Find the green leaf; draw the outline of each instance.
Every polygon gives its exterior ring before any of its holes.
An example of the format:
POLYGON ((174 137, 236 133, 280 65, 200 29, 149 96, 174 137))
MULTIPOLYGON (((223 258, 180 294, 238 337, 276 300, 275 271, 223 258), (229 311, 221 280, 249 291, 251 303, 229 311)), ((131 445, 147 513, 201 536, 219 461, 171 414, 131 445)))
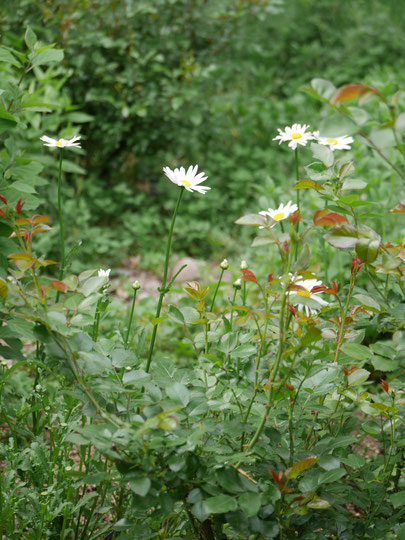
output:
POLYGON ((380 371, 387 372, 394 371, 395 369, 400 367, 400 363, 396 360, 395 360, 384 358, 380 356, 374 356, 373 360, 372 358, 372 363, 375 369, 380 371))
POLYGON ((265 217, 259 214, 248 214, 246 215, 241 217, 235 221, 236 224, 245 225, 249 225, 262 226, 266 225, 266 221, 265 217))
POLYGON ((188 404, 190 399, 190 395, 187 387, 180 383, 176 383, 166 388, 166 393, 169 398, 178 403, 181 403, 184 407, 188 404))
POLYGON ((391 502, 393 504, 394 508, 405 505, 405 490, 402 490, 402 491, 395 493, 390 496, 391 502))
POLYGON ((107 284, 109 279, 105 276, 96 276, 88 279, 82 284, 81 291, 86 297, 93 293, 94 292, 98 291, 102 286, 107 284))
POLYGON ((306 180, 301 180, 297 182, 294 186, 294 190, 301 189, 313 189, 319 192, 324 191, 324 187, 316 182, 315 181, 304 179, 306 180))
POLYGON ((27 46, 31 51, 33 49, 35 44, 37 41, 37 37, 33 30, 28 26, 27 27, 24 38, 27 46))
POLYGON ((330 507, 331 505, 329 502, 316 496, 314 496, 314 497, 311 501, 306 504, 309 508, 321 510, 322 509, 326 509, 330 507))
POLYGON ((355 294, 353 297, 360 302, 363 306, 368 308, 372 310, 373 311, 379 312, 381 311, 381 307, 373 298, 368 295, 360 293, 359 294, 355 294))
POLYGON ((184 318, 182 313, 179 309, 172 305, 169 306, 168 315, 169 319, 170 319, 175 322, 180 324, 184 324, 184 318))
POLYGON ((231 511, 235 511, 237 508, 237 504, 236 500, 232 497, 227 495, 222 494, 217 496, 211 497, 204 501, 204 505, 206 509, 209 513, 215 514, 219 514, 224 513, 231 511))
POLYGON ((55 62, 61 62, 64 57, 64 52, 60 49, 48 48, 37 55, 31 60, 32 66, 36 66, 43 65, 55 62))
POLYGON ((367 347, 363 345, 356 343, 348 343, 343 345, 341 349, 343 353, 352 358, 356 360, 368 360, 372 359, 374 355, 371 350, 367 347))
POLYGON ((151 375, 142 370, 132 370, 130 371, 126 371, 123 376, 123 382, 125 385, 138 386, 142 386, 151 379, 151 375))
POLYGON ((328 455, 323 455, 318 461, 318 466, 323 469, 327 471, 339 468, 340 466, 340 461, 336 457, 331 454, 326 454, 328 455))
POLYGON ((321 474, 321 475, 318 482, 319 484, 330 483, 334 482, 338 480, 343 476, 347 474, 345 469, 343 468, 336 468, 338 469, 334 469, 328 470, 321 474))
POLYGON ((380 240, 378 239, 361 238, 356 245, 355 249, 356 253, 361 260, 366 263, 370 263, 374 262, 378 255, 380 244, 380 240))
POLYGON ((351 248, 355 246, 359 240, 358 235, 358 231, 353 225, 346 223, 335 226, 329 231, 324 235, 325 240, 332 246, 340 249, 344 249, 351 248))
POLYGON ((130 489, 138 495, 142 497, 146 496, 149 491, 151 487, 151 480, 147 477, 140 477, 142 478, 130 479, 129 482, 130 489))
POLYGON ((0 46, 0 62, 6 62, 11 64, 20 69, 21 65, 21 64, 15 57, 6 47, 2 46, 0 46))
POLYGON ((364 181, 359 179, 349 178, 343 182, 342 189, 344 190, 363 189, 367 187, 367 183, 364 181))
POLYGON ((367 380, 369 378, 370 374, 367 370, 360 368, 361 369, 357 369, 351 373, 348 377, 348 385, 351 386, 357 386, 361 384, 367 380))
POLYGON ((327 167, 331 167, 334 161, 334 155, 333 151, 329 149, 326 145, 323 145, 315 143, 311 143, 311 148, 313 157, 319 160, 327 167))
POLYGON ((238 502, 240 507, 245 514, 249 517, 253 517, 257 515, 260 509, 261 505, 261 495, 257 493, 243 493, 239 498, 238 502))

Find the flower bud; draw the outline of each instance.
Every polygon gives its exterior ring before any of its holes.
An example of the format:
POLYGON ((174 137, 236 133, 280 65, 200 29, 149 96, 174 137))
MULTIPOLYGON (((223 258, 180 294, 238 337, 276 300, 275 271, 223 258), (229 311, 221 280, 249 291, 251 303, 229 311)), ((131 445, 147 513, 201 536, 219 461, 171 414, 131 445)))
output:
POLYGON ((237 279, 233 284, 233 287, 238 290, 241 289, 241 279, 237 279))
POLYGON ((297 210, 292 214, 290 215, 289 219, 291 224, 295 224, 299 222, 301 218, 301 214, 300 214, 299 210, 297 210))
POLYGON ((242 260, 240 264, 240 269, 243 270, 248 268, 248 266, 246 260, 242 260))
POLYGON ((132 288, 136 291, 141 288, 141 287, 140 283, 136 280, 134 283, 133 281, 132 288))
POLYGON ((23 207, 26 203, 27 202, 22 202, 22 194, 16 204, 16 206, 15 208, 18 214, 19 216, 21 212, 23 207))
POLYGON ((227 260, 228 259, 224 259, 220 264, 220 268, 224 270, 228 269, 229 265, 229 264, 227 260))

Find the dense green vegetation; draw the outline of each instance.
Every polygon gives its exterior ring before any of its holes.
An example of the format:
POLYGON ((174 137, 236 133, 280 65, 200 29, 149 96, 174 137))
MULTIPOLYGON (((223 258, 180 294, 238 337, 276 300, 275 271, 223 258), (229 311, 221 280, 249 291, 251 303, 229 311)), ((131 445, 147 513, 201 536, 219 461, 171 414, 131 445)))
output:
POLYGON ((403 8, 396 1, 250 0, 21 0, 14 5, 1 5, 0 95, 0 536, 12 540, 229 540, 291 539, 400 540, 405 539, 405 241, 405 121, 403 8), (190 254, 202 263, 191 279, 173 274, 173 255, 190 254), (137 265, 124 268, 128 254, 162 277, 157 290, 137 265))
MULTIPOLYGON (((229 226, 249 205, 253 209, 261 192, 269 204, 273 202, 275 186, 282 186, 293 171, 290 164, 271 142, 277 127, 297 121, 311 124, 320 107, 299 92, 314 76, 329 79, 337 86, 351 82, 368 82, 383 87, 403 84, 405 39, 403 34, 404 14, 397 1, 345 1, 332 3, 324 0, 260 0, 169 0, 31 1, 20 0, 16 5, 2 5, 2 44, 23 51, 22 28, 29 24, 43 43, 56 43, 55 47, 64 51, 64 60, 40 72, 38 67, 27 74, 22 84, 47 104, 38 113, 27 115, 29 142, 16 141, 39 159, 37 137, 46 132, 50 135, 65 129, 68 134, 81 133, 85 140, 84 151, 72 171, 66 191, 74 202, 70 214, 71 247, 81 239, 81 261, 95 254, 118 261, 127 253, 141 252, 146 266, 157 262, 151 247, 159 245, 161 234, 167 227, 173 206, 167 183, 162 174, 162 165, 200 163, 222 195, 210 201, 200 200, 184 209, 177 232, 178 246, 192 255, 219 258, 225 241, 230 249, 236 249, 233 241, 240 232, 229 226)), ((41 188, 38 199, 54 200, 52 188, 41 188)))

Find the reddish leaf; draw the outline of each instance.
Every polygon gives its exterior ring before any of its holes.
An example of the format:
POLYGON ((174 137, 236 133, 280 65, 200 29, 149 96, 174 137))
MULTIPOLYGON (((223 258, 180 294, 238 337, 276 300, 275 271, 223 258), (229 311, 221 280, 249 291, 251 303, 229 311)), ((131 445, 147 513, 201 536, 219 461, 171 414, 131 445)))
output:
POLYGON ((315 225, 333 226, 337 224, 337 223, 348 222, 346 217, 340 214, 335 212, 331 212, 326 208, 315 211, 313 220, 315 225))
POLYGON ((269 273, 268 276, 267 280, 269 283, 273 281, 273 273, 269 273))
POLYGON ((3 203, 7 205, 7 200, 4 196, 0 195, 0 199, 3 203))
POLYGON ((335 103, 352 100, 363 96, 367 94, 381 94, 377 88, 357 83, 353 83, 344 86, 337 90, 331 99, 331 103, 335 103))
POLYGON ((5 218, 5 215, 2 209, 0 209, 0 216, 4 218, 5 218))
POLYGON ((311 456, 302 460, 295 464, 290 468, 286 470, 285 474, 288 479, 292 479, 297 478, 297 477, 300 473, 308 468, 314 464, 318 459, 319 458, 315 456, 311 456))
POLYGON ((381 380, 381 385, 384 391, 388 393, 389 393, 389 387, 388 383, 384 380, 381 380))
POLYGON ((257 283, 257 279, 255 275, 251 270, 247 269, 242 269, 243 277, 241 278, 245 281, 249 281, 257 283))
POLYGON ((296 316, 296 312, 295 308, 292 305, 288 304, 288 310, 293 314, 291 315, 296 316))
POLYGON ((67 284, 62 281, 58 280, 53 280, 50 284, 51 287, 63 293, 66 293, 68 289, 68 288, 67 284))
POLYGON ((16 207, 15 207, 18 214, 19 216, 21 212, 23 207, 26 203, 24 201, 22 204, 22 194, 16 204, 16 207))

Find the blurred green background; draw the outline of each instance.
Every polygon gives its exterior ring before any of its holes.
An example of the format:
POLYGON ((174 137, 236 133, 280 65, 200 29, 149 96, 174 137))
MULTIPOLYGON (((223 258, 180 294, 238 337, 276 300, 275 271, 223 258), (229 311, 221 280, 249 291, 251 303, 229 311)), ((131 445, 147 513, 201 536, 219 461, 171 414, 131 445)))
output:
MULTIPOLYGON (((45 133, 52 137, 82 135, 83 152, 69 152, 64 189, 69 248, 81 242, 77 260, 88 265, 90 260, 114 265, 127 256, 140 254, 145 267, 161 264, 161 241, 167 230, 177 196, 175 187, 163 176, 162 167, 197 164, 210 176, 206 183, 213 189, 205 196, 187 193, 176 226, 175 252, 217 260, 241 253, 241 237, 250 234, 232 223, 243 213, 258 211, 265 202, 279 201, 285 185, 295 176, 291 152, 271 141, 279 128, 293 122, 308 123, 313 130, 324 113, 321 105, 299 90, 316 76, 331 80, 336 86, 358 81, 374 85, 389 93, 404 85, 405 15, 402 3, 397 0, 83 0, 20 0, 0 6, 1 44, 16 56, 27 49, 25 32, 29 26, 43 44, 55 43, 55 49, 64 49, 63 59, 44 66, 38 65, 21 80, 18 66, 0 60, 4 111, 18 88, 37 100, 18 106, 19 124, 13 129, 1 129, 3 156, 1 188, 7 187, 17 163, 38 163, 34 191, 24 193, 29 208, 51 215, 56 222, 56 178, 57 154, 43 147, 38 138, 45 133)), ((57 229, 39 241, 42 250, 57 249, 57 229)))

